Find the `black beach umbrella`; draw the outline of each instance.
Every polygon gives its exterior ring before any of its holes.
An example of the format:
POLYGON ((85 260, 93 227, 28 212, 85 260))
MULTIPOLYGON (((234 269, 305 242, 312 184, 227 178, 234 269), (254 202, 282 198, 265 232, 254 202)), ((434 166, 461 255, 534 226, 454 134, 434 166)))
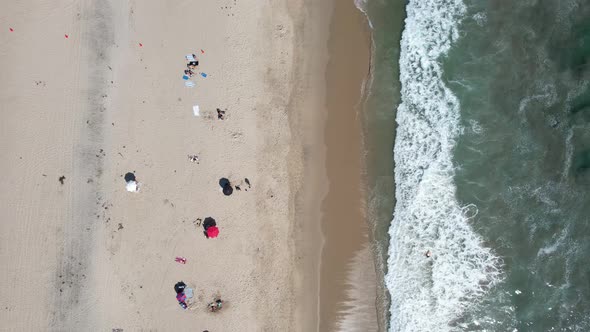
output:
POLYGON ((220 186, 224 189, 223 190, 224 195, 228 196, 232 194, 233 193, 233 189, 228 179, 226 178, 221 178, 219 181, 220 186))
POLYGON ((129 172, 127 173, 126 173, 124 177, 125 181, 125 182, 136 181, 136 178, 134 174, 135 173, 129 172))
POLYGON ((223 187, 223 191, 224 195, 228 196, 232 194, 233 192, 233 188, 229 184, 223 187))
POLYGON ((177 294, 184 292, 185 287, 186 289, 186 285, 182 280, 174 285, 174 288, 177 294))
POLYGON ((211 217, 206 217, 203 222, 203 226, 205 230, 212 226, 216 226, 216 220, 211 217))

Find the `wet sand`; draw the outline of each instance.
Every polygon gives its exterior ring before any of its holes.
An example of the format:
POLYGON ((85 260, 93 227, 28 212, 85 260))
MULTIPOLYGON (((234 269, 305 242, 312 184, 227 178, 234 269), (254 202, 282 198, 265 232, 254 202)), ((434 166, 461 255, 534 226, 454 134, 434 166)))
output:
POLYGON ((320 331, 374 331, 378 329, 375 303, 376 299, 376 275, 373 255, 370 248, 366 218, 364 188, 364 168, 362 146, 362 88, 364 80, 368 78, 370 49, 369 34, 365 17, 354 5, 353 1, 340 0, 335 1, 330 29, 330 36, 328 46, 330 56, 326 73, 326 94, 327 116, 325 130, 327 176, 329 185, 327 194, 322 205, 322 229, 325 239, 321 260, 320 277, 320 331))

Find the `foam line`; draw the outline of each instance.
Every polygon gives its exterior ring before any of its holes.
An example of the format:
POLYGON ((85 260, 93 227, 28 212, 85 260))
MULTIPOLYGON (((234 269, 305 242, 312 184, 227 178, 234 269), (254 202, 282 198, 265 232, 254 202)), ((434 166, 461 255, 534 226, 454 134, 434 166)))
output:
POLYGON ((386 283, 392 296, 390 331, 453 331, 450 323, 460 317, 467 308, 478 302, 488 289, 501 280, 500 261, 491 250, 482 246, 482 238, 471 229, 469 217, 456 199, 452 154, 456 139, 460 132, 459 101, 443 83, 440 60, 450 49, 452 41, 458 39, 458 23, 467 10, 461 0, 415 0, 407 4, 407 17, 401 42, 400 71, 402 102, 399 107, 396 120, 398 125, 394 150, 396 191, 397 200, 393 222, 389 232, 391 236, 386 283), (428 249, 433 254, 429 259, 424 256, 428 249))

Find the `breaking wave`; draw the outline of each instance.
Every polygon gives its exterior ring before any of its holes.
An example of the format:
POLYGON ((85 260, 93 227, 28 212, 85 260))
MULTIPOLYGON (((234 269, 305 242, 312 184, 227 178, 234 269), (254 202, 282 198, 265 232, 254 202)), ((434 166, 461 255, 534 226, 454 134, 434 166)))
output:
MULTIPOLYGON (((474 304, 495 284, 501 280, 501 261, 490 249, 483 246, 481 237, 473 231, 469 223, 472 216, 456 200, 452 154, 456 139, 460 133, 459 101, 442 81, 443 72, 440 61, 450 48, 453 41, 459 37, 458 23, 467 10, 461 0, 430 0, 426 1, 411 1, 407 6, 407 16, 401 42, 400 73, 402 100, 397 113, 398 126, 394 150, 396 191, 397 200, 393 222, 389 231, 391 238, 386 283, 391 295, 391 331, 452 331, 459 328, 465 311, 474 304), (431 258, 424 257, 427 250, 431 252, 431 258)), ((477 207, 469 205, 467 209, 476 211, 477 207)))

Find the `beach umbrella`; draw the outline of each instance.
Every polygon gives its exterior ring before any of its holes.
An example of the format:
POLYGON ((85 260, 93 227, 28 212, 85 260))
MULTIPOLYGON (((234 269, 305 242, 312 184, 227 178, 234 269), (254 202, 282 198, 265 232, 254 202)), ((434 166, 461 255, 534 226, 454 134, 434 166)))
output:
POLYGON ((174 285, 174 288, 177 294, 182 293, 183 293, 186 286, 186 285, 182 280, 174 285))
POLYGON ((232 194, 233 193, 233 189, 230 184, 227 184, 227 185, 223 187, 223 191, 224 195, 228 196, 232 194))
POLYGON ((136 178, 134 173, 130 172, 129 172, 125 174, 124 178, 125 182, 136 181, 136 178))
POLYGON ((126 182, 126 190, 130 192, 136 192, 139 190, 139 186, 136 179, 135 174, 131 172, 127 172, 129 173, 126 173, 124 178, 126 182))
POLYGON ((232 194, 233 193, 233 189, 230 182, 227 178, 222 178, 219 180, 219 184, 222 188, 224 195, 228 196, 232 194))
POLYGON ((203 222, 203 226, 206 231, 209 227, 216 226, 216 220, 211 217, 206 217, 203 222))
POLYGON ((213 238, 217 237, 219 233, 219 229, 215 226, 210 226, 212 227, 208 227, 206 231, 208 239, 209 238, 213 238))

